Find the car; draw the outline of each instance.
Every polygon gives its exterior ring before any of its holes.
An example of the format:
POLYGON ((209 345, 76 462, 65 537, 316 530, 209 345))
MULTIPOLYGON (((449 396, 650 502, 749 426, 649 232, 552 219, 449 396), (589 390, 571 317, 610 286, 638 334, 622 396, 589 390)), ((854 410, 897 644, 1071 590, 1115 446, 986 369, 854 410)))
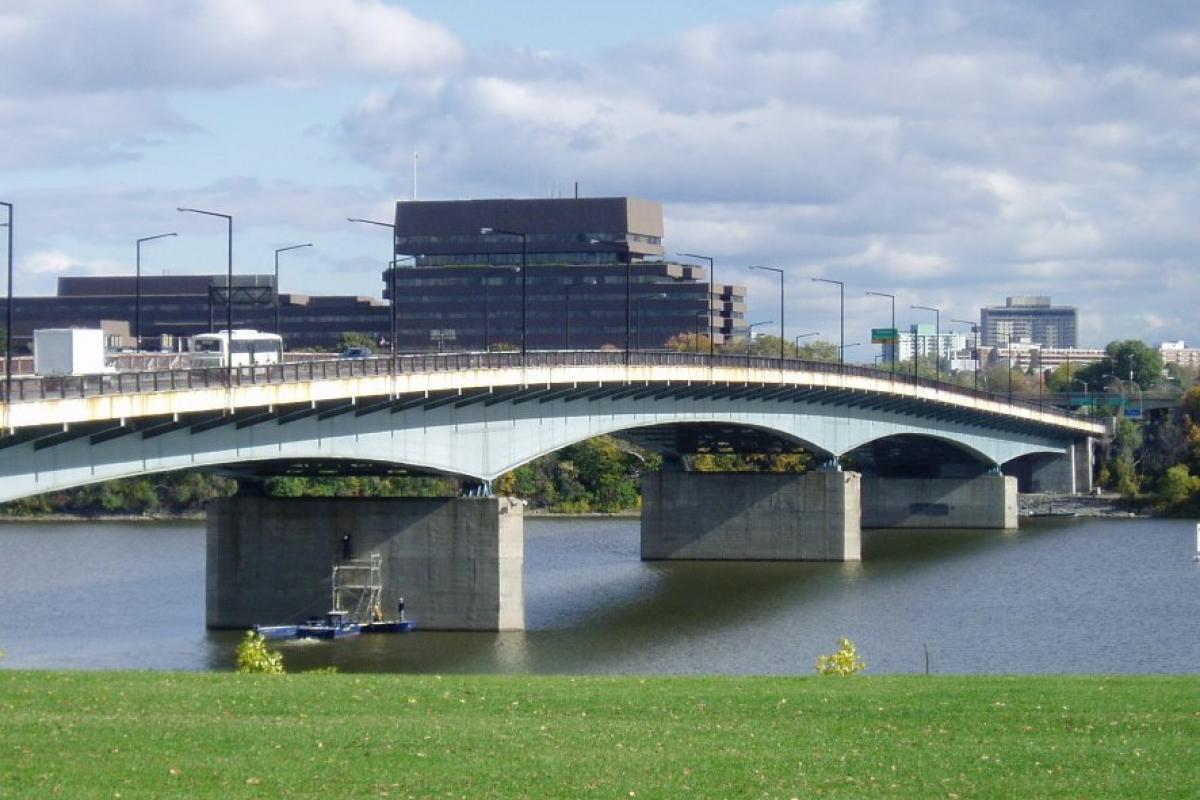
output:
POLYGON ((343 359, 360 359, 371 358, 373 354, 370 348, 362 346, 352 346, 344 349, 339 357, 343 359))

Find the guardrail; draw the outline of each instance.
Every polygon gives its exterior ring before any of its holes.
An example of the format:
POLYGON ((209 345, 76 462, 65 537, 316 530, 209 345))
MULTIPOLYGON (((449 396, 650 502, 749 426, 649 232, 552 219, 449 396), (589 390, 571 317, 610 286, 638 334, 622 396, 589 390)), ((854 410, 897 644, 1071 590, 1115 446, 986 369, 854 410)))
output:
MULTIPOLYGON (((234 387, 347 378, 526 367, 608 366, 659 366, 730 367, 769 370, 796 370, 888 380, 894 384, 930 388, 958 396, 1001 402, 1073 420, 1082 416, 1044 403, 940 382, 903 373, 867 367, 787 359, 663 351, 533 351, 523 356, 518 352, 475 352, 396 355, 394 363, 387 357, 355 359, 336 358, 255 366, 175 369, 56 377, 13 376, 11 403, 124 394, 228 387, 231 378, 234 387)), ((7 402, 3 384, 0 380, 0 402, 7 402)))

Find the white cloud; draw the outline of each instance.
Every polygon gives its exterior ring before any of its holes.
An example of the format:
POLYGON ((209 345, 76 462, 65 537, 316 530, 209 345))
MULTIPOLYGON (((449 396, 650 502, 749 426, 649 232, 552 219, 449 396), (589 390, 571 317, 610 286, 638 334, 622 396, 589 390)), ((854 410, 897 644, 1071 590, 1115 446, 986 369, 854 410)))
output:
MULTIPOLYGON (((723 262, 780 264, 803 276, 827 269, 864 288, 897 291, 922 304, 943 303, 959 317, 1033 289, 1100 316, 1114 335, 1137 335, 1145 307, 1156 307, 1175 335, 1200 339, 1200 319, 1183 311, 1189 297, 1149 279, 1160 265, 1200 250, 1192 209, 1200 204, 1200 187, 1192 178, 1200 153, 1200 65, 1196 37, 1179 33, 1200 29, 1200 7, 1147 8, 1111 0, 1076 6, 1019 0, 934 0, 901 4, 843 0, 794 3, 771 16, 638 41, 570 68, 520 58, 519 70, 496 58, 470 60, 440 81, 399 86, 391 96, 346 114, 341 132, 349 151, 402 181, 412 149, 421 152, 424 190, 446 197, 510 196, 550 182, 579 180, 587 193, 632 194, 666 202, 668 249, 711 253, 723 262)), ((793 280, 788 294, 805 304, 812 289, 793 280)), ((751 299, 770 309, 770 296, 751 299)))

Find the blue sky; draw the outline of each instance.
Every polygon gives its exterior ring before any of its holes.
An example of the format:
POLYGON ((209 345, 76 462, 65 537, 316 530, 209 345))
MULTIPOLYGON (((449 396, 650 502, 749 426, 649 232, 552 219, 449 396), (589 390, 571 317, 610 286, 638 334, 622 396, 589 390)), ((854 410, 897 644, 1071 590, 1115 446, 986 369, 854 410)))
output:
POLYGON ((577 179, 585 194, 627 194, 661 201, 667 210, 667 250, 711 253, 723 277, 749 285, 753 318, 776 316, 776 282, 744 264, 775 264, 787 270, 789 332, 836 330, 836 297, 807 278, 830 276, 847 282, 847 336, 854 342, 885 321, 887 305, 864 291, 895 292, 900 324, 925 320, 909 304, 941 306, 944 318, 971 318, 1011 294, 1047 294, 1080 308, 1084 345, 1119 338, 1200 340, 1193 254, 1200 251, 1195 215, 1200 187, 1200 12, 1186 2, 1050 4, 1028 0, 846 0, 634 3, 327 0, 11 0, 0 5, 0 42, 8 67, 0 101, 0 198, 17 203, 16 292, 52 294, 57 276, 130 272, 135 238, 168 231, 181 233, 144 250, 146 272, 217 272, 224 264, 224 232, 215 220, 175 213, 181 204, 235 215, 235 270, 269 271, 274 248, 310 240, 316 247, 284 255, 284 291, 379 295, 387 231, 346 224, 348 215, 389 219, 393 200, 410 197, 412 153, 419 153, 419 193, 427 199, 568 193, 577 179))

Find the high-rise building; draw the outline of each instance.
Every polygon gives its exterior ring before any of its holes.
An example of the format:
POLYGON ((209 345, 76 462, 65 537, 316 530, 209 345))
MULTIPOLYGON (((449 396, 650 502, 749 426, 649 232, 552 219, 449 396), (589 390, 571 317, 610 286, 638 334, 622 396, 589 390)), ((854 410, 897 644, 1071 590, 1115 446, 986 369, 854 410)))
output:
POLYGON ((745 288, 725 283, 710 286, 706 267, 664 260, 662 205, 632 198, 565 198, 397 202, 395 217, 395 267, 384 271, 384 296, 390 298, 395 281, 398 350, 479 349, 525 345, 529 349, 595 349, 604 347, 661 348, 670 337, 680 334, 710 335, 718 345, 745 334, 745 288))
POLYGON ((980 343, 984 346, 1005 345, 1011 342, 1027 342, 1053 348, 1077 348, 1077 309, 1071 306, 1051 306, 1050 297, 1042 296, 1016 296, 1006 298, 1006 305, 981 308, 980 325, 980 343))

